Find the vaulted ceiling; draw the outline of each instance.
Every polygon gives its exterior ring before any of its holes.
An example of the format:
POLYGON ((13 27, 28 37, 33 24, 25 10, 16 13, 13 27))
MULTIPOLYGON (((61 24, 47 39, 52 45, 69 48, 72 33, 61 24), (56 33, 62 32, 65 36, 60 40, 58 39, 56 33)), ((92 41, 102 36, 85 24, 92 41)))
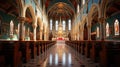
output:
POLYGON ((120 6, 119 8, 120 4, 120 0, 115 0, 111 1, 107 6, 106 15, 108 17, 117 12, 120 12, 120 6))
POLYGON ((8 14, 15 15, 13 16, 18 16, 18 9, 17 5, 18 1, 16 0, 0 0, 0 10, 8 14))
POLYGON ((58 18, 62 17, 63 18, 67 18, 65 19, 73 17, 76 11, 76 7, 77 7, 78 0, 46 0, 45 2, 45 6, 48 16, 48 17, 53 18, 58 18))
MULTIPOLYGON (((2 11, 7 14, 17 17, 19 17, 19 10, 18 5, 19 1, 17 0, 0 0, 0 11, 2 11)), ((30 23, 32 22, 32 17, 29 9, 27 9, 26 14, 26 21, 30 23)))

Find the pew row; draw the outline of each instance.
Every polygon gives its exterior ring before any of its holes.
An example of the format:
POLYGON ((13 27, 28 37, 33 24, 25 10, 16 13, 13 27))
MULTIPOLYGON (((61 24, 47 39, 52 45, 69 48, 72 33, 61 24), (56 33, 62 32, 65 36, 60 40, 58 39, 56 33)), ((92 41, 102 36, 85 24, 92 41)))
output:
POLYGON ((100 63, 100 66, 103 67, 120 67, 120 42, 118 41, 66 41, 66 44, 74 49, 79 53, 80 53, 86 57, 91 59, 91 60, 95 62, 100 63))
POLYGON ((43 53, 57 42, 53 41, 0 41, 0 67, 9 67, 7 66, 12 67, 21 67, 19 66, 23 63, 28 63, 26 62, 30 61, 30 59, 34 59, 37 55, 38 56, 43 53))

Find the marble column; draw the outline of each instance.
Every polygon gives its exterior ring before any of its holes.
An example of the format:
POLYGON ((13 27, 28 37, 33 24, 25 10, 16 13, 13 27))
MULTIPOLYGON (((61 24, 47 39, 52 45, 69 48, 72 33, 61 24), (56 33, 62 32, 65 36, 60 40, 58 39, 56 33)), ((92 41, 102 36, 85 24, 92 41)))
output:
POLYGON ((79 42, 79 31, 77 34, 77 39, 79 42))
POLYGON ((46 38, 47 32, 44 32, 44 40, 46 40, 46 38))
POLYGON ((37 25, 35 23, 33 26, 33 31, 34 35, 33 36, 33 40, 36 41, 36 31, 37 25))
POLYGON ((92 24, 88 25, 88 40, 91 40, 91 25, 92 24))
POLYGON ((102 18, 99 18, 100 28, 100 38, 101 40, 105 40, 105 21, 104 17, 100 17, 102 18))
POLYGON ((40 31, 40 39, 38 40, 42 40, 42 34, 43 30, 41 28, 40 31))
POLYGON ((24 41, 23 29, 25 20, 25 17, 19 17, 18 19, 20 23, 20 27, 19 30, 20 28, 19 33, 19 39, 20 41, 24 41))

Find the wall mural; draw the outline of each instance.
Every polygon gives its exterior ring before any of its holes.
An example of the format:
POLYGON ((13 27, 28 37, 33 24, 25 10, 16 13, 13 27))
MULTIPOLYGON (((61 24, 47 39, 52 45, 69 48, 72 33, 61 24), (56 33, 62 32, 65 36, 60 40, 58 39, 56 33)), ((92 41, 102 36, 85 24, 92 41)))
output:
POLYGON ((114 25, 114 29, 115 35, 119 35, 119 22, 116 18, 114 25))

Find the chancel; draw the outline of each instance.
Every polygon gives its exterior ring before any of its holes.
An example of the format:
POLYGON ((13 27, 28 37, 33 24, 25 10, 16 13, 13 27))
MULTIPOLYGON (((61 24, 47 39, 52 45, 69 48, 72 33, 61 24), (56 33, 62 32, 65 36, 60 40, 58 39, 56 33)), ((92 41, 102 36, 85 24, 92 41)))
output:
POLYGON ((120 67, 120 6, 120 0, 0 0, 0 67, 120 67))
POLYGON ((63 38, 63 32, 64 34, 63 30, 63 26, 61 21, 61 17, 60 20, 58 27, 57 35, 57 39, 59 39, 63 38))

